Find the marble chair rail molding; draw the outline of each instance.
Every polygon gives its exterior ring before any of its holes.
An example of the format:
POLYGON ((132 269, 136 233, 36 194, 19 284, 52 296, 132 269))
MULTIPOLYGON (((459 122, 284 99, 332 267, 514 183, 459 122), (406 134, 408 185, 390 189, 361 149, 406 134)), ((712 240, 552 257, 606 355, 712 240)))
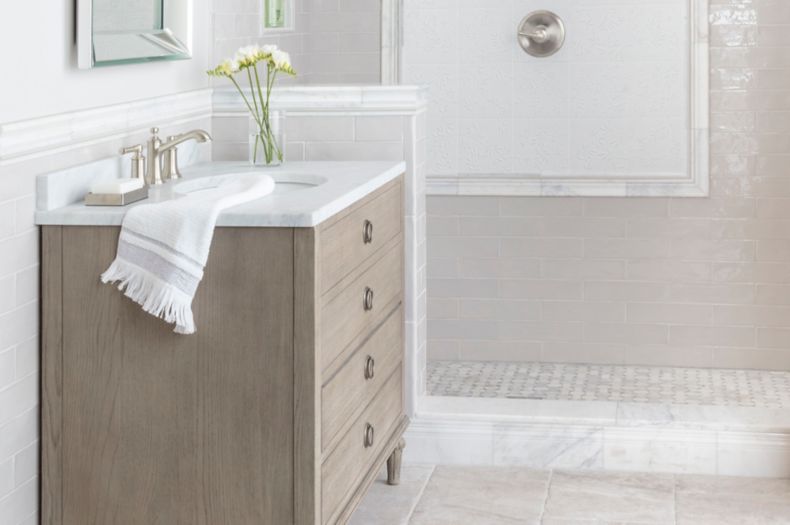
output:
MULTIPOLYGON (((9 165, 64 150, 77 148, 115 137, 127 136, 137 131, 145 131, 153 125, 163 124, 174 125, 185 121, 224 115, 244 116, 244 103, 232 88, 203 89, 15 122, 0 123, 0 166, 9 165)), ((402 115, 424 112, 427 108, 427 89, 414 86, 305 86, 276 89, 273 95, 273 105, 289 114, 340 114, 344 113, 402 115)))

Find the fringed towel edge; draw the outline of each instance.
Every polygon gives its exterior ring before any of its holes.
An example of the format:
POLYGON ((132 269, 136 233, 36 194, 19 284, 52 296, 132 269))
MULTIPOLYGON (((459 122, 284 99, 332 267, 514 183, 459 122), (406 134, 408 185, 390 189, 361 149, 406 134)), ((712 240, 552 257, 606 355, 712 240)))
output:
POLYGON ((193 334, 196 330, 191 304, 191 298, 173 286, 163 281, 144 269, 117 257, 107 270, 101 274, 101 282, 106 283, 118 283, 117 288, 123 292, 125 296, 141 306, 144 311, 163 320, 168 323, 176 325, 174 331, 179 334, 193 334))

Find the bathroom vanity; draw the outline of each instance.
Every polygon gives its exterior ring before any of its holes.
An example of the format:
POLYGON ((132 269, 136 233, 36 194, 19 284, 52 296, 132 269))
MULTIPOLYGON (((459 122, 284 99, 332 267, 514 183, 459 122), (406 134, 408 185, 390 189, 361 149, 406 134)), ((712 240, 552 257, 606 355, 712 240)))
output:
MULTIPOLYGON (((124 208, 89 208, 77 202, 53 208, 56 180, 40 180, 38 221, 42 226, 42 524, 272 524, 344 524, 384 464, 388 463, 390 483, 397 483, 403 434, 408 422, 403 405, 403 163, 296 163, 272 172, 279 189, 266 198, 225 211, 219 218, 206 270, 193 304, 198 333, 186 336, 173 333, 173 326, 149 315, 111 285, 100 284, 99 276, 114 258, 124 208)), ((185 182, 169 183, 159 198, 170 198, 169 192, 198 191, 203 180, 240 169, 234 165, 210 164, 185 170, 185 182)))

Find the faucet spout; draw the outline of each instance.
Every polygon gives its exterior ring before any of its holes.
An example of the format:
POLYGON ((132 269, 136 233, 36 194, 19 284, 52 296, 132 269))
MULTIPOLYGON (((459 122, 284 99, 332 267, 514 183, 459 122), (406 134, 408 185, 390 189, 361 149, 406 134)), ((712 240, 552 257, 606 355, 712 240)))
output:
POLYGON ((164 154, 181 144, 189 140, 194 140, 200 143, 211 141, 212 138, 208 132, 199 129, 190 131, 176 136, 166 142, 162 142, 158 135, 160 129, 156 128, 151 128, 152 135, 148 142, 148 161, 146 177, 146 182, 150 185, 163 184, 161 160, 164 154))
POLYGON ((199 130, 194 130, 178 135, 173 139, 163 143, 159 147, 158 151, 161 153, 171 149, 189 140, 194 140, 199 143, 203 143, 212 141, 211 135, 206 131, 198 129, 199 130))

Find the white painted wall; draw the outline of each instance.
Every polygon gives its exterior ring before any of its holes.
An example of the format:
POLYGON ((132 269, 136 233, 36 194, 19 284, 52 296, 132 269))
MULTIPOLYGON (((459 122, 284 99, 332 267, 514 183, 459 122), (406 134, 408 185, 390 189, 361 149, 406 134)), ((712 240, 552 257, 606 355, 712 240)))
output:
POLYGON ((195 0, 195 28, 194 59, 187 61, 150 63, 84 70, 77 69, 74 24, 75 0, 26 0, 3 2, 0 6, 0 115, 0 123, 17 121, 31 118, 197 89, 209 86, 206 74, 212 45, 211 36, 210 0, 195 0))

